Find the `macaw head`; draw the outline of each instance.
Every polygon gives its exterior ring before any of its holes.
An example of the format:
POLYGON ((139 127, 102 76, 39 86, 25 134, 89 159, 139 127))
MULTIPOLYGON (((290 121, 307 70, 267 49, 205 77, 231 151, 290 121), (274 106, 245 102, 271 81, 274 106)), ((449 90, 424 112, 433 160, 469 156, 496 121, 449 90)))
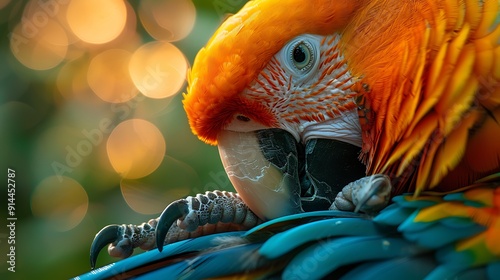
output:
POLYGON ((265 220, 310 209, 327 208, 344 185, 365 175, 365 168, 358 160, 361 144, 361 131, 355 102, 357 79, 350 71, 343 55, 343 43, 339 31, 347 24, 357 5, 354 1, 286 1, 286 7, 278 0, 257 0, 248 2, 242 10, 226 20, 196 57, 189 76, 189 85, 184 104, 192 130, 202 141, 218 145, 222 161, 230 180, 247 205, 261 218, 265 220))

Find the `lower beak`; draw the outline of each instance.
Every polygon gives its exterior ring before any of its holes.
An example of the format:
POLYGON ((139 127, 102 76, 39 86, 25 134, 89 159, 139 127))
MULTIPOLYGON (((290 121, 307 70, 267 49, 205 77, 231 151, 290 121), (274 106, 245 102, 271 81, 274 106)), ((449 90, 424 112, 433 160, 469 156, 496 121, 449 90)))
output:
POLYGON ((359 147, 335 140, 323 139, 311 139, 304 145, 298 144, 293 136, 284 130, 276 129, 267 129, 250 132, 243 132, 223 131, 218 136, 218 144, 220 156, 226 172, 234 187, 248 207, 261 219, 268 220, 287 215, 299 213, 304 211, 325 210, 332 204, 338 192, 350 182, 365 176, 365 167, 358 160, 359 147))

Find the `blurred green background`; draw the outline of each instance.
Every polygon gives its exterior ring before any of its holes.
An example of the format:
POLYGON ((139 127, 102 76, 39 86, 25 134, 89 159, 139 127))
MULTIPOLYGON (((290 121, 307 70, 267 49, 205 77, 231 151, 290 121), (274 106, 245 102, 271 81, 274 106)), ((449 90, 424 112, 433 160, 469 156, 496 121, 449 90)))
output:
MULTIPOLYGON (((182 94, 185 90, 185 73, 197 53, 228 14, 236 12, 247 1, 241 0, 105 0, 32 0, 28 1, 0 0, 0 87, 1 167, 5 175, 2 187, 2 220, 5 225, 0 228, 0 279, 66 279, 89 271, 89 248, 95 234, 105 225, 113 223, 139 224, 157 216, 170 202, 179 198, 213 189, 232 190, 220 162, 217 149, 201 142, 191 133, 182 105, 182 94), (7 179, 8 168, 15 170, 15 232, 15 273, 8 271, 9 246, 7 179)), ((98 267, 114 261, 103 249, 98 260, 98 267)))

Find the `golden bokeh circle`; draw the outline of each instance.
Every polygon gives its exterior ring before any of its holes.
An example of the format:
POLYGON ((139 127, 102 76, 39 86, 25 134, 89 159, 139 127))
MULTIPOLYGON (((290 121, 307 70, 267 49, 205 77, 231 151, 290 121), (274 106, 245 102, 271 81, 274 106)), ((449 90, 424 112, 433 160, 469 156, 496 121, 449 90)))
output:
POLYGON ((179 92, 185 82, 188 65, 186 58, 180 50, 172 44, 165 42, 151 42, 142 46, 134 52, 129 64, 129 69, 130 75, 137 89, 145 95, 151 98, 165 98, 173 95, 179 92))
POLYGON ((150 174, 158 168, 164 157, 166 149, 165 139, 157 127, 153 124, 145 120, 139 119, 132 119, 120 123, 111 133, 107 141, 107 150, 108 158, 114 170, 124 178, 131 179, 141 178, 150 174))
POLYGON ((72 0, 69 4, 66 17, 69 25, 74 34, 83 41, 93 44, 103 44, 111 41, 118 37, 123 30, 127 19, 127 9, 123 0, 108 0, 104 1, 96 0, 72 0))
POLYGON ((71 178, 64 176, 51 176, 39 183, 32 194, 31 199, 31 208, 34 216, 45 220, 53 228, 58 231, 67 231, 72 229, 78 225, 86 215, 88 207, 88 197, 87 193, 80 183, 71 178))
POLYGON ((190 33, 194 26, 196 17, 196 10, 192 0, 170 0, 166 1, 148 0, 141 0, 139 8, 139 17, 145 29, 151 36, 157 40, 166 41, 177 41, 185 38, 190 33))
POLYGON ((113 103, 125 102, 136 96, 138 92, 133 83, 130 77, 128 69, 131 53, 125 50, 117 49, 109 49, 95 56, 90 63, 87 74, 87 80, 90 87, 98 97, 105 101, 113 103))
POLYGON ((18 61, 27 67, 36 70, 45 70, 53 68, 63 61, 68 51, 68 38, 65 31, 58 22, 49 18, 36 21, 27 19, 16 26, 10 36, 10 47, 11 51, 18 61))

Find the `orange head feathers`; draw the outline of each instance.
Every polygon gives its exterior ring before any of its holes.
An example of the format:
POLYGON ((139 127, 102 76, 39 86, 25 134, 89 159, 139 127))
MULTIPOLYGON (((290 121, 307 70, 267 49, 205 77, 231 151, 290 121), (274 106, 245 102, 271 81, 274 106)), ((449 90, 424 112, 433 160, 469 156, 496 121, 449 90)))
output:
POLYGON ((202 140, 211 144, 216 144, 217 134, 226 126, 237 110, 242 111, 248 116, 257 118, 262 125, 270 127, 274 125, 276 121, 268 111, 240 94, 265 66, 276 53, 291 39, 300 34, 308 33, 325 35, 330 34, 345 25, 356 8, 356 4, 364 1, 341 1, 319 0, 309 1, 305 6, 303 1, 293 0, 287 1, 286 7, 277 0, 257 0, 248 2, 239 12, 226 20, 196 57, 188 79, 188 92, 185 96, 184 105, 192 131, 202 140))

